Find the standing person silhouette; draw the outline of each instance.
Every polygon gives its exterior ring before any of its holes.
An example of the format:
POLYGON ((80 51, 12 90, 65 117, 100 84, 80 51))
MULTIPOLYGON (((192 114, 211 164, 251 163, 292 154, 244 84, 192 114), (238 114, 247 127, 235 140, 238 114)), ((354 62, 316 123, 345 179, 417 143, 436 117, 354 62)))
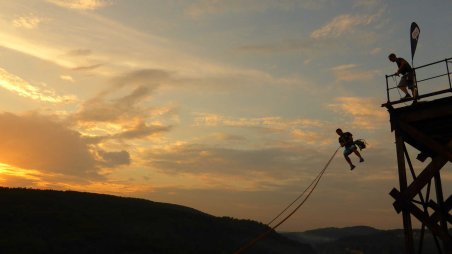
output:
POLYGON ((364 160, 361 155, 358 151, 356 146, 353 140, 353 136, 350 132, 346 132, 344 133, 339 127, 336 131, 336 132, 339 136, 339 142, 341 146, 345 148, 343 153, 346 160, 350 166, 350 170, 353 170, 356 166, 352 163, 350 158, 349 157, 350 153, 355 153, 360 159, 359 163, 364 161, 364 160))
POLYGON ((393 53, 391 53, 388 57, 388 59, 392 62, 396 62, 396 63, 398 67, 397 71, 394 75, 400 76, 398 75, 402 73, 402 76, 399 83, 397 87, 405 93, 405 97, 402 99, 408 99, 412 97, 415 98, 417 97, 417 90, 414 84, 414 75, 412 67, 410 65, 405 59, 398 57, 393 53), (412 92, 412 96, 408 93, 407 86, 412 92))

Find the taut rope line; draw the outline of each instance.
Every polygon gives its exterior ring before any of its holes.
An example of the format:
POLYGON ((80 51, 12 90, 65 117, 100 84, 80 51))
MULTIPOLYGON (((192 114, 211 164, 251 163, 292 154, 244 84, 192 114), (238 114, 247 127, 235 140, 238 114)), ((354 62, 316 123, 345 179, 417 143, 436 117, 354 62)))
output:
POLYGON ((295 202, 299 200, 309 188, 313 185, 313 186, 306 196, 298 206, 278 223, 249 242, 233 253, 236 254, 240 254, 253 246, 259 241, 265 238, 269 234, 282 224, 288 219, 305 203, 319 183, 321 178, 326 170, 329 166, 334 157, 340 148, 338 147, 324 167, 317 176, 305 190, 289 205, 279 214, 266 225, 269 225, 277 219, 292 206, 295 202))

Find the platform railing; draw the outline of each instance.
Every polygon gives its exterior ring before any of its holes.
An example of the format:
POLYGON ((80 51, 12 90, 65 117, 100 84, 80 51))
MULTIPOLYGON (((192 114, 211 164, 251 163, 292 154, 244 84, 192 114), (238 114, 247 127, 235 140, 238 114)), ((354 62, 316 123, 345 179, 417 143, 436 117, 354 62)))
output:
POLYGON ((391 90, 397 90, 398 80, 397 78, 398 76, 394 74, 390 75, 386 75, 386 80, 387 102, 382 105, 386 107, 405 102, 412 101, 416 102, 421 99, 429 97, 436 96, 447 93, 452 93, 451 70, 449 64, 452 65, 452 58, 446 58, 446 59, 427 64, 413 68, 414 76, 415 86, 417 90, 417 94, 416 98, 404 99, 400 93, 401 92, 396 93, 391 90), (438 75, 427 76, 419 73, 428 67, 441 64, 445 65, 445 71, 438 75), (430 81, 434 79, 438 79, 447 76, 448 86, 444 84, 440 85, 436 88, 431 87, 430 86, 430 91, 425 92, 420 92, 424 89, 428 89, 429 88, 425 82, 430 81), (391 99, 391 93, 395 93, 399 98, 395 99, 391 99), (391 78, 393 84, 390 86, 391 78))

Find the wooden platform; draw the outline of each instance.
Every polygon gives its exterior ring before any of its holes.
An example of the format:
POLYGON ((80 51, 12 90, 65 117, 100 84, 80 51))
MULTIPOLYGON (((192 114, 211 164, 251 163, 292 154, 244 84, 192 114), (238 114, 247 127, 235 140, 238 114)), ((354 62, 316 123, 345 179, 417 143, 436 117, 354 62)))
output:
POLYGON ((411 217, 416 218, 422 223, 422 234, 426 226, 434 236, 442 240, 444 253, 452 254, 452 236, 447 225, 452 223, 452 195, 444 195, 441 178, 441 171, 448 162, 452 162, 452 96, 443 98, 429 101, 421 101, 408 106, 393 108, 393 104, 382 104, 387 108, 390 115, 391 129, 395 134, 399 179, 399 189, 394 188, 389 194, 395 199, 393 205, 397 213, 402 213, 405 236, 406 254, 415 254, 411 217), (405 144, 409 144, 419 151, 418 159, 424 162, 426 158, 431 157, 431 161, 425 167, 420 174, 416 175, 415 171, 405 144), (430 195, 433 184, 435 188, 435 197, 430 195), (413 182, 409 181, 408 175, 412 176, 413 182))
POLYGON ((404 141, 429 157, 435 156, 437 153, 425 145, 419 138, 423 136, 429 137, 440 144, 445 145, 452 139, 452 96, 431 101, 420 101, 414 104, 408 106, 397 108, 392 108, 389 104, 387 108, 390 114, 391 127, 391 131, 394 131, 400 123, 408 125, 410 129, 413 128, 418 135, 413 136, 408 134, 403 130, 399 133, 403 137, 404 141))

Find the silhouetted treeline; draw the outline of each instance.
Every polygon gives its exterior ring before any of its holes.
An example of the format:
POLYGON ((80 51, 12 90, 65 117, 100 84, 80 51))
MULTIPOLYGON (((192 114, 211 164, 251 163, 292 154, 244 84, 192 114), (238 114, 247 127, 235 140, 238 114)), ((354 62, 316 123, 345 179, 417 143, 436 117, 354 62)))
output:
MULTIPOLYGON (((97 194, 68 191, 37 190, 18 188, 0 188, 0 253, 11 254, 31 253, 36 254, 50 254, 55 253, 76 254, 105 253, 112 254, 119 253, 138 254, 142 253, 151 254, 202 254, 231 253, 245 243, 267 229, 265 225, 249 220, 241 220, 225 217, 215 217, 187 207, 150 201, 142 199, 128 198, 97 194)), ((265 240, 259 243, 247 253, 263 254, 304 253, 315 253, 309 245, 290 240, 274 232, 265 240)))

